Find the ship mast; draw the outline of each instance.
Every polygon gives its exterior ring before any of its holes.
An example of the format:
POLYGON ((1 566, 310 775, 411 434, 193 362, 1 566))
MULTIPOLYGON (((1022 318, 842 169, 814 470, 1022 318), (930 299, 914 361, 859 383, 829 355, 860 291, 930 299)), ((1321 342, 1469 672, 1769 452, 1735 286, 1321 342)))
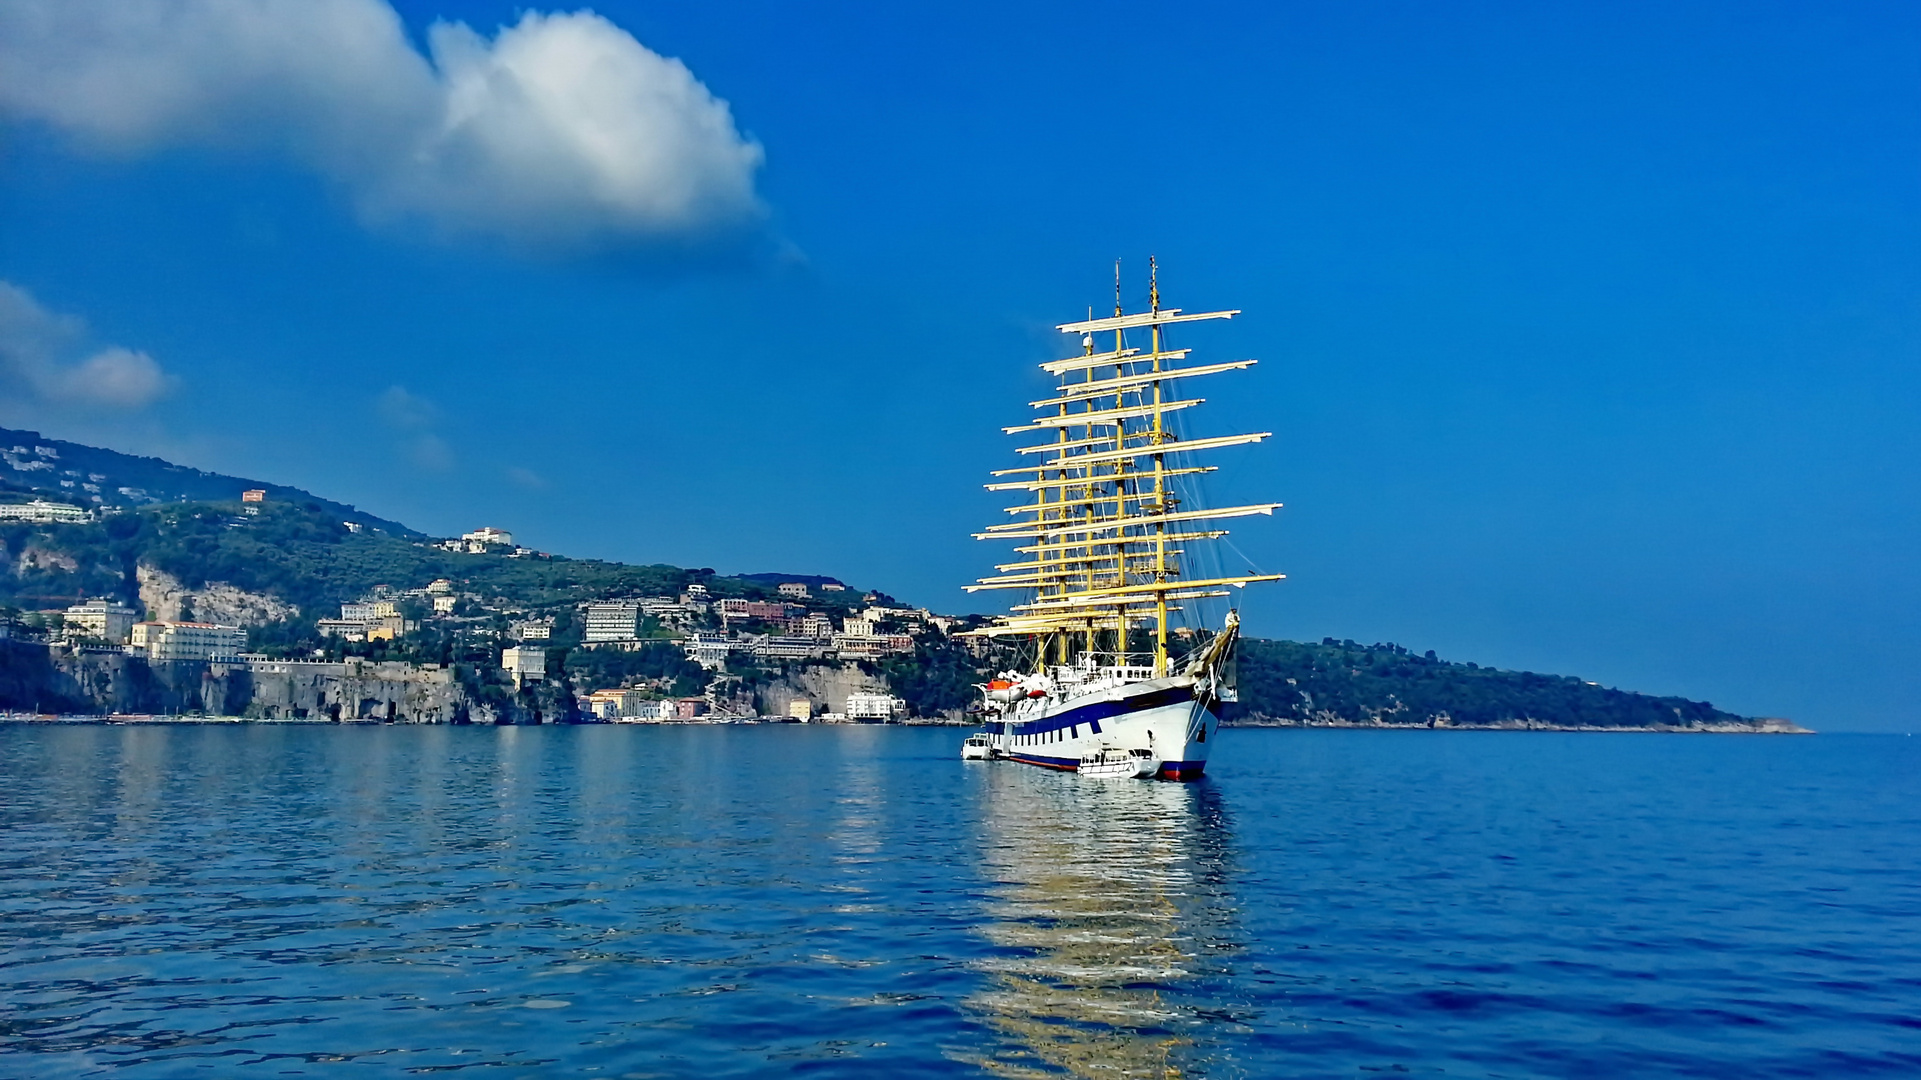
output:
POLYGON ((1151 259, 1148 311, 1125 314, 1116 263, 1116 303, 1113 317, 1058 325, 1059 332, 1082 334, 1082 355, 1040 365, 1061 380, 1055 395, 1029 404, 1043 413, 1032 423, 1004 428, 1010 434, 1053 432, 1053 441, 1018 447, 1017 453, 1047 455, 1036 464, 997 471, 988 490, 1031 492, 1031 500, 1006 509, 1020 521, 989 527, 976 538, 1033 540, 1014 550, 1027 558, 1002 565, 966 590, 1011 589, 1031 591, 1032 599, 974 635, 1034 635, 1041 643, 1038 660, 1044 667, 1052 653, 1067 661, 1076 634, 1093 653, 1098 634, 1112 627, 1117 664, 1125 664, 1128 632, 1137 625, 1154 627, 1153 676, 1169 674, 1169 617, 1183 601, 1229 595, 1226 589, 1283 577, 1255 574, 1196 579, 1183 576, 1181 543, 1220 538, 1227 530, 1193 527, 1198 522, 1274 512, 1279 502, 1220 508, 1181 509, 1172 479, 1215 470, 1192 462, 1196 453, 1265 440, 1267 432, 1182 440, 1167 422, 1171 414, 1197 406, 1205 399, 1175 397, 1175 381, 1249 368, 1254 359, 1201 365, 1183 364, 1191 350, 1168 348, 1163 329, 1171 324, 1230 318, 1239 310, 1190 313, 1160 307, 1156 264, 1151 259), (1147 329, 1148 351, 1126 347, 1127 330, 1147 329), (1113 331, 1113 350, 1096 354, 1095 334, 1113 331))

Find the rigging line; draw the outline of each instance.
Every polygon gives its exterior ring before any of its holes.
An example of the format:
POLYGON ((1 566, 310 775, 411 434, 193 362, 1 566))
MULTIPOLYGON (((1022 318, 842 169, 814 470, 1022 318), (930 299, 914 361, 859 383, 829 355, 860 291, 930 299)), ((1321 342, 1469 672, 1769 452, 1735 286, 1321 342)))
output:
POLYGON ((1257 574, 1264 574, 1265 572, 1258 564, 1238 548, 1232 541, 1226 539, 1223 535, 1221 539, 1225 546, 1229 548, 1245 562, 1249 568, 1257 574))

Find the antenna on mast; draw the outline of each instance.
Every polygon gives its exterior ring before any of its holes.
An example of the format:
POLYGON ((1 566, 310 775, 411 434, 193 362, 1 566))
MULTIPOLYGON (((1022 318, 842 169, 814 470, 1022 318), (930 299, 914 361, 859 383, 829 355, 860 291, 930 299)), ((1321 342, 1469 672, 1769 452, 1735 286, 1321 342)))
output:
POLYGON ((1116 258, 1115 265, 1115 309, 1114 313, 1117 317, 1123 315, 1121 275, 1121 260, 1116 258))

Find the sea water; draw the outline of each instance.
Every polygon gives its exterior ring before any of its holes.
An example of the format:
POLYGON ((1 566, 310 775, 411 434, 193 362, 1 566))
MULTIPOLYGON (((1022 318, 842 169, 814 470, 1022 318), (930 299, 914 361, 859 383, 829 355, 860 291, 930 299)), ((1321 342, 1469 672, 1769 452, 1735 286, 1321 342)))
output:
POLYGON ((1226 730, 1204 782, 1091 781, 1017 765, 961 762, 958 730, 861 727, 44 726, 0 724, 0 1076, 52 1076, 842 1076, 1870 1076, 1921 1075, 1921 751, 1900 736, 1771 737, 1226 730))

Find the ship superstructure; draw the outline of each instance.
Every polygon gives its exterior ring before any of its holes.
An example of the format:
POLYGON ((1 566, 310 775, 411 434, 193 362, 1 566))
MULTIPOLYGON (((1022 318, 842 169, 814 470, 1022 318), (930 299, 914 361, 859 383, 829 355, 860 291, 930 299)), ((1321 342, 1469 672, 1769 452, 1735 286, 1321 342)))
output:
POLYGON ((989 490, 1018 493, 1023 499, 1006 510, 1015 520, 975 533, 979 540, 1015 540, 1017 557, 967 590, 1018 590, 1026 599, 974 635, 1018 638, 1033 643, 1032 670, 1007 673, 982 689, 995 756, 1066 770, 1103 750, 1148 751, 1161 778, 1184 779, 1201 775, 1222 700, 1232 700, 1231 656, 1239 619, 1232 610, 1219 628, 1176 625, 1197 604, 1253 583, 1280 580, 1281 574, 1194 573, 1203 547, 1227 535, 1217 520, 1273 513, 1279 502, 1215 508, 1199 505, 1196 480, 1216 468, 1199 460, 1208 451, 1259 442, 1271 432, 1187 437, 1183 421, 1205 399, 1181 396, 1192 380, 1251 368, 1256 360, 1192 363, 1189 348, 1171 348, 1167 331, 1174 325, 1232 318, 1239 310, 1191 312, 1161 307, 1157 276, 1151 273, 1148 310, 1129 314, 1122 309, 1117 271, 1115 314, 1059 325, 1061 333, 1081 335, 1081 354, 1040 365, 1060 381, 1054 395, 1030 403, 1037 415, 1006 433, 1040 437, 1016 450, 1031 463, 997 471, 989 490))

